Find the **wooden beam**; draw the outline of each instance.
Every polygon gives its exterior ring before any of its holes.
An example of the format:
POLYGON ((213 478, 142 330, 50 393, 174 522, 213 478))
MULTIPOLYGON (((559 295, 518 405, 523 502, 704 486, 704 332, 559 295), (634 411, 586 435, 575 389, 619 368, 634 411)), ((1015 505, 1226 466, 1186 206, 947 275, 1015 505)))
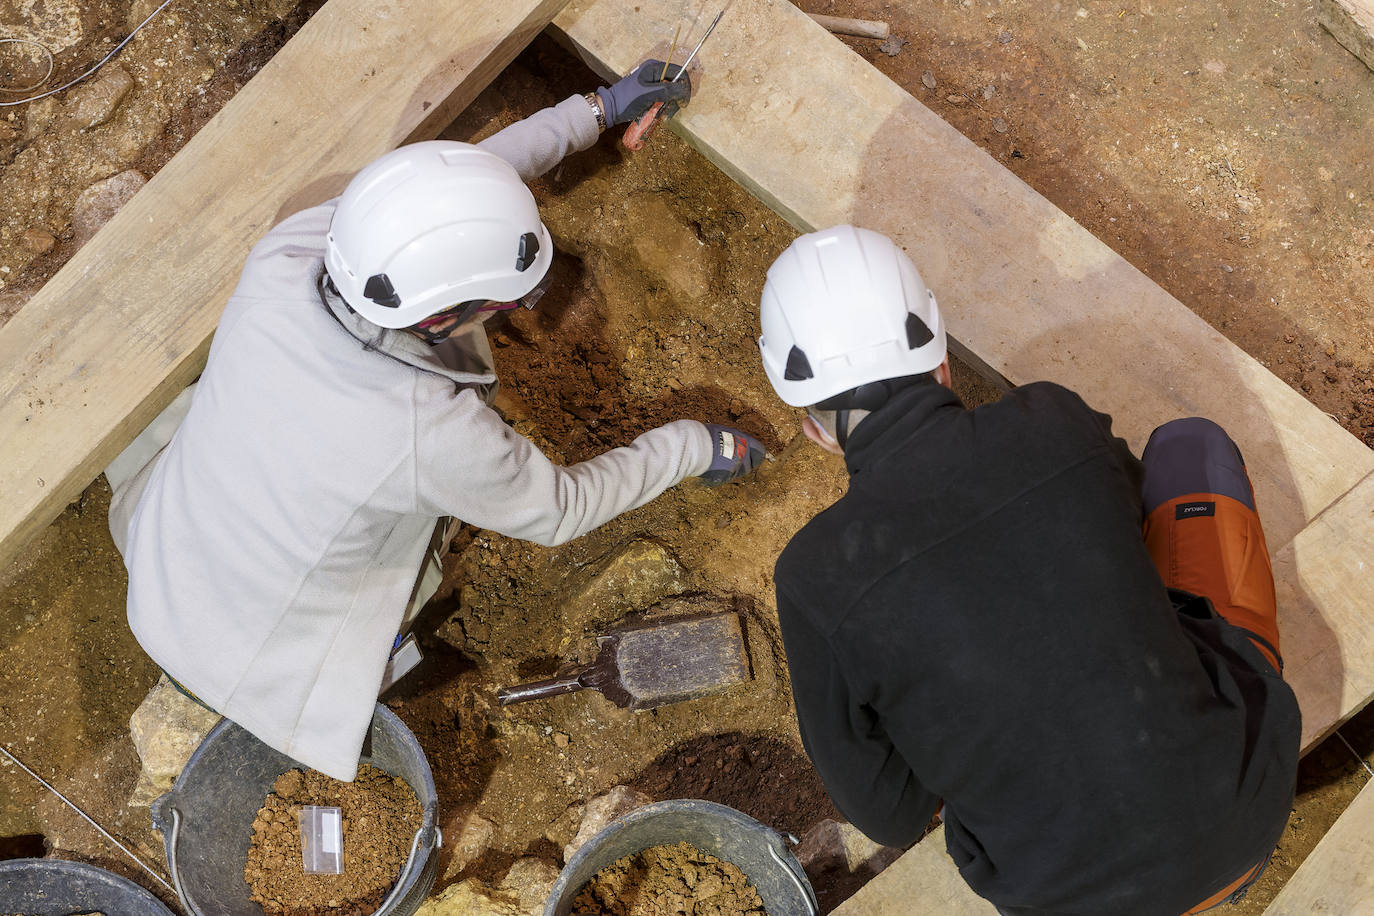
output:
POLYGON ((911 916, 916 913, 944 916, 996 916, 996 908, 968 887, 947 852, 942 824, 832 912, 834 916, 911 916))
MULTIPOLYGON (((1239 443, 1249 464, 1270 543, 1280 547, 1374 467, 1374 453, 1023 182, 785 0, 735 0, 697 58, 694 99, 670 127, 802 231, 850 222, 886 232, 906 247, 934 290, 956 338, 1014 384, 1043 378, 1063 383, 1115 417, 1116 427, 1138 451, 1155 425, 1180 416, 1205 415, 1222 424, 1239 443)), ((686 0, 640 3, 629 0, 573 0, 553 24, 603 76, 625 72, 649 52, 664 51, 676 25, 684 22, 684 41, 695 41, 717 9, 686 0)))
POLYGON ((1281 649, 1285 662, 1285 678, 1293 687, 1301 704, 1303 723, 1302 747, 1304 754, 1331 733, 1339 724, 1361 710, 1374 695, 1374 543, 1374 473, 1321 514, 1304 531, 1274 554, 1273 563, 1278 596, 1281 649))
POLYGON ((337 194, 352 172, 406 140, 436 135, 560 10, 565 0, 332 0, 0 331, 0 438, 6 452, 0 466, 0 566, 8 563, 37 531, 50 522, 202 368, 216 322, 252 244, 281 217, 337 194))
POLYGON ((1369 68, 1374 69, 1374 0, 1318 0, 1318 21, 1342 45, 1366 64, 1369 68))
POLYGON ((1285 885, 1264 912, 1266 916, 1296 916, 1362 914, 1374 912, 1374 788, 1367 784, 1285 885))

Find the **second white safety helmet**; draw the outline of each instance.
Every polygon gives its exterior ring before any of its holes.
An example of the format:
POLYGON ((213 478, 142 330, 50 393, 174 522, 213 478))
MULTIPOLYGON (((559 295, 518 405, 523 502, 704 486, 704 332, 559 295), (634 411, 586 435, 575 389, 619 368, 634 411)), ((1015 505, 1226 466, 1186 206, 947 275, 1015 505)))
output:
POLYGON ((548 272, 554 248, 540 217, 534 197, 509 162, 468 143, 435 140, 403 146, 374 160, 354 177, 339 200, 328 233, 325 266, 331 280, 347 304, 368 321, 386 328, 406 328, 461 303, 483 301, 514 302, 531 291, 548 272))
POLYGON ((762 295, 760 349, 765 372, 780 398, 791 406, 811 406, 870 383, 931 372, 944 361, 947 349, 946 331, 933 294, 927 288, 910 258, 884 234, 843 224, 799 237, 779 256, 768 271, 762 295))

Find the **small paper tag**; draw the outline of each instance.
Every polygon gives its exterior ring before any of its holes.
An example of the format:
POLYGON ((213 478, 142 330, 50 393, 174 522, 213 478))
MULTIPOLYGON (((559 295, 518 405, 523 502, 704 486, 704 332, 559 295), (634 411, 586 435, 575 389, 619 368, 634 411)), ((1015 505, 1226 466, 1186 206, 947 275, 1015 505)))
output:
POLYGON ((342 810, 337 807, 306 805, 301 808, 299 818, 302 845, 303 871, 309 874, 341 874, 343 870, 342 843, 342 810))
POLYGON ((392 652, 384 671, 379 693, 384 692, 408 673, 422 660, 423 656, 413 635, 408 635, 402 640, 398 636, 398 642, 392 652))

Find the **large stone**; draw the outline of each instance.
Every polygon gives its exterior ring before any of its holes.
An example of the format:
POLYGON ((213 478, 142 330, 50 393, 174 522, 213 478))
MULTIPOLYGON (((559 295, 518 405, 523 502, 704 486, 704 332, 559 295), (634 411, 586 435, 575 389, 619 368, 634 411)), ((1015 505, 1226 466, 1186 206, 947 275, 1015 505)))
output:
POLYGON ((903 849, 878 845, 850 823, 824 819, 808 831, 795 851, 798 860, 805 870, 813 876, 832 870, 840 870, 848 874, 861 873, 876 875, 902 855, 903 849))
POLYGON ((112 64, 103 69, 98 77, 75 88, 66 104, 64 122, 71 127, 80 130, 86 130, 107 123, 134 86, 134 80, 122 67, 112 64))
POLYGON ((559 869, 547 861, 537 858, 527 857, 516 861, 510 868, 498 887, 498 892, 513 897, 524 910, 534 916, 540 912, 560 874, 559 869))
POLYGON ((450 879, 458 875, 470 865, 482 857, 491 846, 495 835, 495 825, 489 820, 474 812, 465 817, 452 841, 453 853, 445 873, 445 879, 450 879))
POLYGON ((646 609, 667 597, 681 593, 685 589, 684 569, 664 546, 652 540, 635 540, 584 575, 572 594, 569 602, 580 617, 592 624, 622 618, 627 612, 646 609))
POLYGON ((77 247, 83 245, 131 199, 148 181, 138 170, 126 170, 88 187, 76 201, 72 218, 73 237, 77 247))
POLYGON ((653 227, 653 232, 635 232, 630 241, 629 252, 641 270, 653 280, 663 284, 675 300, 699 302, 708 298, 711 292, 712 270, 709 259, 692 255, 706 245, 679 210, 671 205, 669 195, 660 192, 646 191, 631 196, 625 205, 626 212, 634 212, 640 225, 653 227))
POLYGON ((585 843, 616 819, 638 808, 651 803, 653 799, 642 793, 625 786, 616 786, 604 794, 588 801, 577 833, 569 844, 564 847, 564 862, 568 862, 585 843))
POLYGON ((502 892, 493 890, 474 878, 469 878, 446 889, 441 893, 426 900, 416 912, 416 916, 529 916, 530 912, 515 898, 502 892))
POLYGON ((129 805, 144 806, 169 789, 205 736, 220 721, 220 717, 180 693, 164 675, 152 689, 132 715, 130 721, 131 736, 143 768, 129 805))

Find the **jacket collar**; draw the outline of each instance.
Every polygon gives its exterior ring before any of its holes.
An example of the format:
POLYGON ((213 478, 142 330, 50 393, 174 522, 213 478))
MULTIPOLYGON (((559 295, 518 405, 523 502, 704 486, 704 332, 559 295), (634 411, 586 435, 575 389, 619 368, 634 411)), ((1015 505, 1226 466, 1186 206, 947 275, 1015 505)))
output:
POLYGON ((863 419, 850 435, 844 454, 847 470, 854 475, 884 458, 896 448, 903 445, 931 421, 936 413, 947 408, 965 409, 961 399, 949 388, 933 380, 900 390, 883 406, 863 419))
POLYGON ((482 322, 472 321, 457 330, 444 342, 433 346, 406 332, 382 328, 368 321, 351 309, 322 274, 318 284, 321 302, 343 329, 368 349, 377 351, 421 371, 438 375, 452 381, 457 389, 475 388, 488 404, 495 397, 497 382, 489 343, 482 322))

